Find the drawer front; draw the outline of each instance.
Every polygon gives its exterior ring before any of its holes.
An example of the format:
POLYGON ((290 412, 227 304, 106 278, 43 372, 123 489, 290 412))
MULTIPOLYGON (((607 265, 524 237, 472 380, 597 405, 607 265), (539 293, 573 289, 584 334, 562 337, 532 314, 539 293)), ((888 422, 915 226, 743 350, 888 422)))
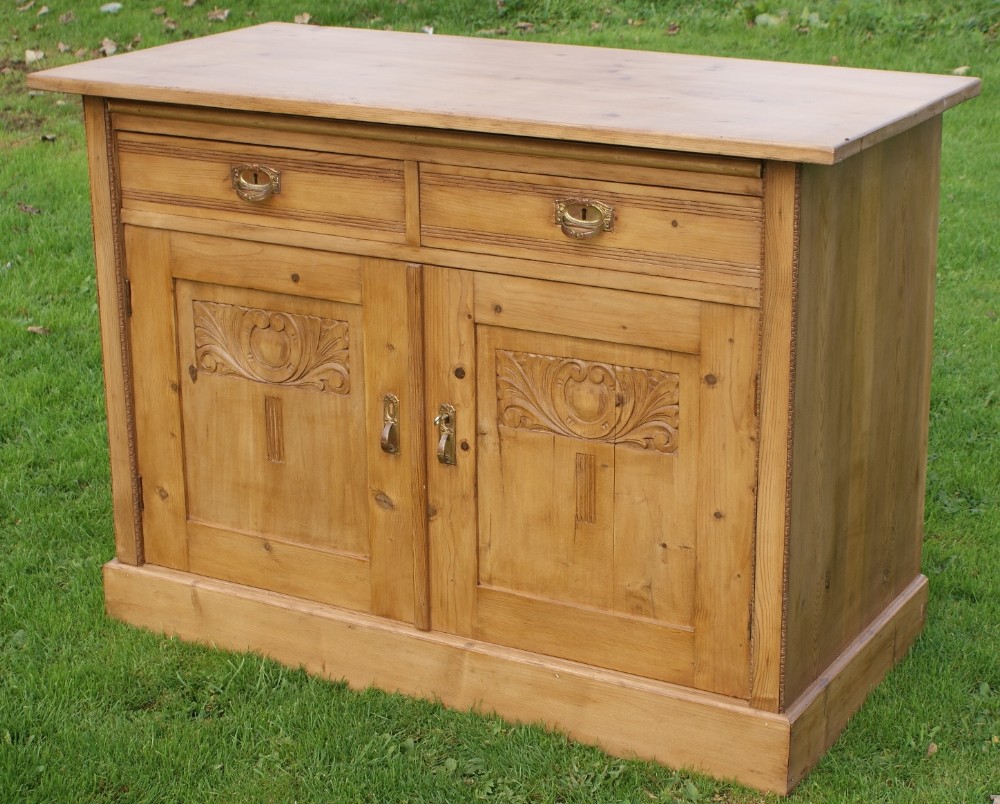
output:
POLYGON ((119 131, 117 141, 123 208, 188 216, 397 243, 405 241, 404 177, 402 161, 313 151, 258 146, 119 131), (277 187, 268 190, 269 180, 266 168, 277 173, 277 187), (243 183, 237 188, 233 171, 247 165, 241 173, 243 183))
POLYGON ((753 287, 759 286, 762 226, 762 201, 759 197, 532 174, 517 174, 451 166, 421 165, 421 243, 428 246, 602 268, 620 271, 753 287), (603 209, 609 225, 591 226, 603 209), (562 205, 570 218, 558 216, 562 205))

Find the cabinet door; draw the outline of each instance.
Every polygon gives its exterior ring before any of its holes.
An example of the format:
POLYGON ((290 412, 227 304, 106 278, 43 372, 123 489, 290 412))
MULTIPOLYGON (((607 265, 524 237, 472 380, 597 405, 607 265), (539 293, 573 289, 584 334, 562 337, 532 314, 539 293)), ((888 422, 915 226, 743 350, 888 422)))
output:
POLYGON ((419 269, 396 263, 251 242, 126 226, 125 247, 133 304, 131 323, 138 466, 142 480, 145 559, 152 563, 426 625, 426 568, 422 421, 420 385, 419 269), (387 417, 396 419, 395 431, 384 435, 399 442, 391 453, 381 447, 387 417))
MULTIPOLYGON (((425 270, 427 405, 451 404, 455 409, 455 464, 444 464, 429 454, 432 627, 466 636, 739 697, 748 695, 750 606, 756 447, 755 392, 757 313, 754 309, 510 277, 429 268, 425 270)), ((437 433, 427 449, 437 449, 437 433)))

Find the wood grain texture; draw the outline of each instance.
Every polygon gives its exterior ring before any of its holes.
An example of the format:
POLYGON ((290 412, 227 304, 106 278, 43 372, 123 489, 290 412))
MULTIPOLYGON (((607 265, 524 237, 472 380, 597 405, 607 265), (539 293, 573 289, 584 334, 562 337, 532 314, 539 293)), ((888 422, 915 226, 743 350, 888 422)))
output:
POLYGON ((124 250, 130 269, 132 294, 131 343, 134 358, 135 422, 139 472, 142 478, 144 503, 142 513, 146 561, 177 569, 187 569, 188 563, 185 525, 187 514, 187 480, 184 469, 184 433, 180 407, 181 379, 179 372, 174 283, 170 270, 170 236, 168 232, 126 226, 124 230, 124 250))
POLYGON ((794 699, 861 629, 865 628, 919 574, 926 450, 935 265, 940 121, 935 119, 834 168, 807 168, 803 170, 796 373, 790 533, 786 686, 788 700, 794 699))
POLYGON ((554 45, 273 23, 31 74, 29 87, 119 98, 447 129, 830 164, 935 116, 979 91, 979 79, 763 62, 554 45), (589 80, 570 83, 564 76, 584 74, 589 80))
POLYGON ((340 256, 367 256, 417 262, 468 270, 473 263, 477 272, 509 276, 546 279, 585 286, 632 290, 660 296, 747 306, 760 306, 759 282, 745 286, 663 277, 541 261, 524 254, 517 257, 503 257, 490 254, 476 254, 472 259, 468 253, 356 239, 346 237, 260 226, 173 214, 128 209, 122 212, 122 222, 138 226, 276 244, 333 252, 340 256))
POLYGON ((468 132, 277 115, 227 110, 109 100, 115 129, 239 142, 398 158, 425 162, 511 170, 527 169, 550 175, 585 176, 601 180, 635 182, 700 190, 710 190, 760 196, 762 168, 758 160, 636 148, 624 150, 609 145, 484 135, 468 132))
POLYGON ((166 137, 119 131, 117 136, 123 209, 175 212, 227 221, 244 221, 261 225, 275 225, 276 221, 287 228, 401 243, 405 241, 405 228, 403 163, 393 160, 179 137, 166 137), (280 190, 264 200, 253 202, 241 199, 233 185, 232 168, 248 164, 262 164, 280 173, 280 190))
POLYGON ((118 561, 129 564, 141 564, 145 558, 140 511, 141 490, 136 457, 131 361, 126 306, 127 292, 117 193, 116 161, 105 101, 97 98, 84 98, 83 106, 86 135, 95 254, 96 280, 101 333, 106 411, 108 426, 115 546, 118 561))
POLYGON ((761 218, 759 198, 597 181, 591 177, 585 179, 507 171, 441 166, 427 166, 421 173, 421 209, 422 241, 426 246, 514 256, 527 251, 541 258, 615 270, 754 287, 759 280, 761 218), (594 199, 615 209, 612 229, 586 240, 566 236, 555 220, 555 203, 576 198, 594 199))
POLYGON ((393 622, 215 580, 154 568, 135 568, 113 562, 105 566, 106 605, 112 616, 152 630, 229 649, 258 651, 277 660, 362 689, 372 686, 439 701, 455 709, 495 712, 513 721, 535 723, 542 721, 576 739, 596 744, 618 756, 637 756, 731 778, 761 789, 786 793, 790 727, 785 717, 753 710, 741 702, 662 683, 436 632, 424 632, 393 622))
POLYGON ((430 568, 431 620, 434 629, 454 634, 473 635, 475 619, 475 595, 478 575, 476 530, 477 516, 476 479, 479 441, 477 435, 476 335, 474 317, 474 273, 426 265, 424 269, 426 409, 428 416, 435 415, 441 404, 451 404, 456 410, 456 437, 459 441, 456 465, 446 465, 437 460, 438 430, 432 426, 425 427, 425 443, 428 485, 428 537, 431 545, 430 568))
POLYGON ((366 491, 372 563, 372 613, 416 624, 423 628, 429 627, 428 568, 426 533, 426 488, 424 458, 424 433, 422 301, 421 267, 388 261, 371 260, 366 263, 364 286, 365 365, 368 475, 366 491), (388 454, 381 449, 379 435, 383 425, 383 398, 392 393, 399 399, 400 443, 399 454, 388 454))
POLYGON ((799 212, 798 167, 789 163, 768 162, 765 169, 764 237, 763 244, 764 279, 760 331, 760 364, 757 382, 760 435, 757 470, 757 499, 754 558, 754 596, 752 630, 751 702, 764 710, 781 711, 783 684, 788 522, 791 459, 792 407, 796 360, 796 309, 795 302, 798 262, 798 218, 799 212))
POLYGON ((819 760, 840 734, 850 718, 861 706, 868 694, 883 678, 890 669, 902 660, 924 625, 928 595, 927 579, 920 575, 904 588, 873 622, 869 623, 843 651, 789 707, 787 713, 791 726, 790 754, 788 760, 788 789, 792 789, 819 760))

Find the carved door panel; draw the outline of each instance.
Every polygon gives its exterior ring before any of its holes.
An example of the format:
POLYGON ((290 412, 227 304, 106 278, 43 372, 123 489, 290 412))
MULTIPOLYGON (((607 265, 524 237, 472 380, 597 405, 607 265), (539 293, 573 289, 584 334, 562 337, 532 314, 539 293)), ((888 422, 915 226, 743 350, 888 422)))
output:
POLYGON ((423 520, 419 374, 413 375, 420 348, 415 269, 393 263, 234 240, 127 227, 126 253, 133 294, 132 336, 136 409, 137 454, 144 499, 143 525, 147 561, 354 609, 426 624, 426 596, 414 581, 414 554, 422 551, 423 520), (386 410, 397 418, 397 451, 382 451, 381 439, 386 410), (379 297, 380 309, 369 309, 361 301, 379 297))
POLYGON ((756 453, 755 384, 756 310, 532 280, 427 268, 426 272, 428 405, 453 404, 458 447, 454 466, 429 460, 433 627, 506 645, 740 697, 748 694, 753 499, 756 453))

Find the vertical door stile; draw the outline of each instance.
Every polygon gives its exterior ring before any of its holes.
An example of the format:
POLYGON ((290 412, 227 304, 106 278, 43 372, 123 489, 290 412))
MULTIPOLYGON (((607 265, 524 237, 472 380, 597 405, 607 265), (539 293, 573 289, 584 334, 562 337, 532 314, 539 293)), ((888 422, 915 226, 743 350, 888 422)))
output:
POLYGON ((427 520, 430 549, 430 608, 433 629, 469 636, 474 636, 477 580, 477 507, 476 492, 477 450, 476 341, 474 311, 473 274, 466 271, 429 266, 424 268, 425 329, 424 336, 426 391, 425 421, 428 488, 427 520), (442 404, 451 404, 455 410, 456 464, 448 465, 437 460, 438 430, 431 421, 442 404))
POLYGON ((426 574, 426 504, 423 459, 423 417, 421 340, 421 267, 380 259, 364 259, 363 298, 367 439, 372 613, 411 623, 425 629, 429 626, 426 574), (395 455, 381 450, 380 436, 384 424, 383 401, 388 393, 398 397, 399 451, 395 455))

